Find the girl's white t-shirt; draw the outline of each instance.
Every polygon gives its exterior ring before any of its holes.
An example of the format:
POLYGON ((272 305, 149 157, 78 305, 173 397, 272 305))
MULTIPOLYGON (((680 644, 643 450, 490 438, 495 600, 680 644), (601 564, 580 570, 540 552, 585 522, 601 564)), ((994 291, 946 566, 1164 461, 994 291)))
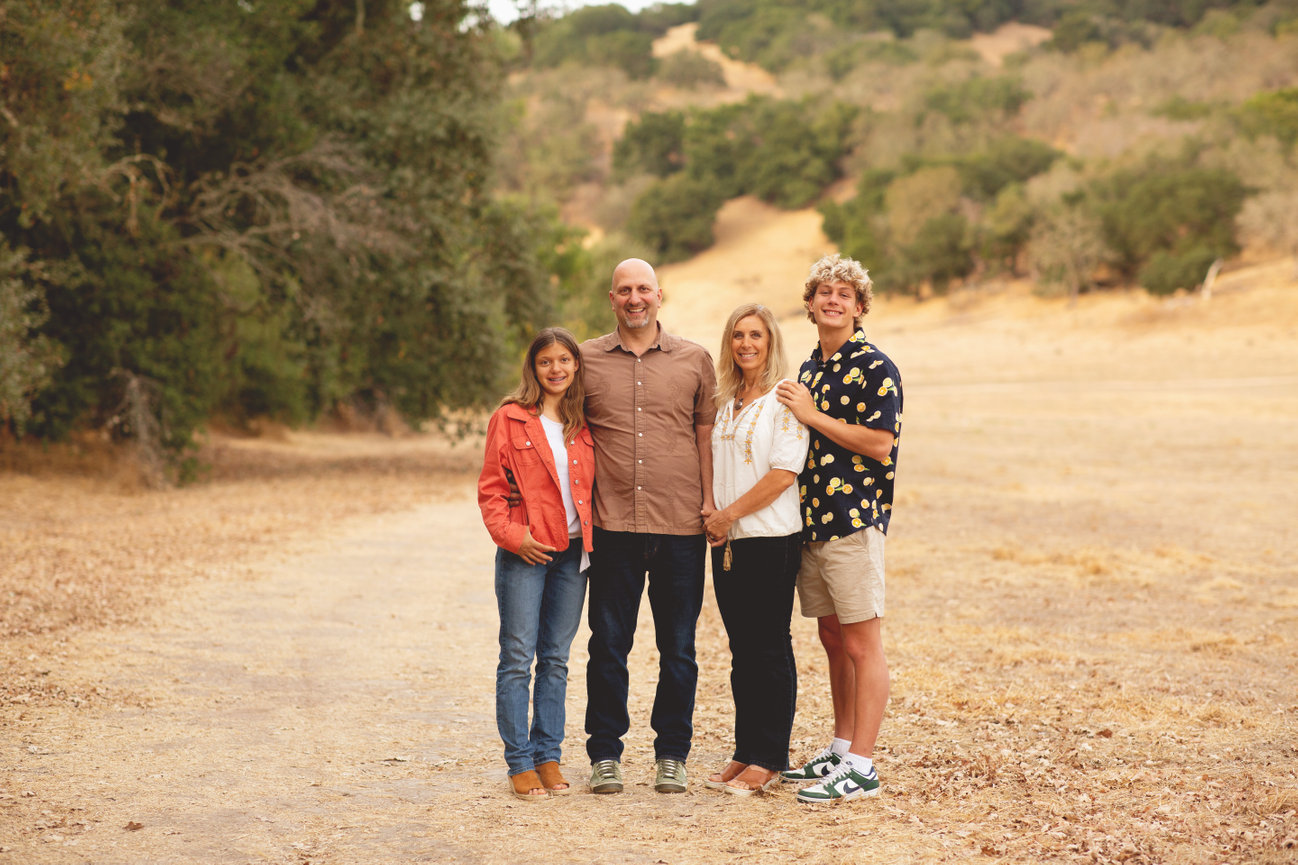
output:
POLYGON ((568 523, 569 538, 578 538, 582 537, 580 518, 576 508, 571 489, 566 447, 563 435, 563 425, 542 415, 540 418, 555 464, 562 498, 568 523))

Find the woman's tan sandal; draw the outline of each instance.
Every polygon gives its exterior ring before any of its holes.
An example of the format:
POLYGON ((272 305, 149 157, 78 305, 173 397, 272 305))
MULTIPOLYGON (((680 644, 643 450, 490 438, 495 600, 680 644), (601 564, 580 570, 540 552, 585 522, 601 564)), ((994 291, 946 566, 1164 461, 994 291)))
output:
POLYGON ((538 801, 547 799, 549 795, 541 781, 537 771, 532 770, 510 776, 513 795, 517 798, 526 801, 538 801))
POLYGON ((723 791, 736 796, 745 797, 767 791, 779 778, 780 773, 765 769, 755 765, 751 765, 724 785, 723 791), (770 773, 764 777, 764 773, 770 773))
POLYGON ((721 771, 713 774, 704 780, 704 785, 709 788, 719 790, 725 788, 728 782, 740 774, 748 768, 748 764, 741 763, 733 760, 721 771))
POLYGON ((561 773, 558 763, 554 761, 538 764, 536 771, 544 788, 552 795, 565 795, 570 793, 572 788, 561 773))

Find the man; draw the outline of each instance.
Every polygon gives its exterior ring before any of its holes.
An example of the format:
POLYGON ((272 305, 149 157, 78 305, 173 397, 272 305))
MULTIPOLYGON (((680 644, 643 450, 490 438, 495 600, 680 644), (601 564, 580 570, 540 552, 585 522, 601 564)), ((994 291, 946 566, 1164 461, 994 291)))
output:
POLYGON ((661 666, 651 719, 656 762, 655 789, 662 793, 685 792, 696 686, 695 628, 702 604, 706 547, 701 512, 712 509, 711 431, 714 420, 715 371, 710 356, 700 345, 665 332, 656 320, 663 296, 652 267, 640 259, 627 259, 614 270, 609 298, 618 323, 615 331, 582 344, 587 422, 595 442, 594 547, 589 585, 590 656, 588 669, 587 752, 592 763, 591 790, 596 793, 621 793, 622 736, 629 730, 627 658, 631 650, 646 576, 661 666))
POLYGON ((861 323, 871 304, 871 280, 858 262, 835 255, 823 257, 811 269, 803 295, 809 318, 817 325, 819 341, 799 371, 799 382, 782 382, 776 395, 811 432, 807 465, 799 478, 805 541, 797 584, 802 615, 817 618, 820 639, 828 657, 835 734, 831 745, 800 768, 781 773, 788 782, 817 782, 796 794, 801 803, 837 802, 876 795, 881 787, 871 759, 889 693, 889 674, 881 639, 884 593, 883 548, 891 510, 902 413, 901 376, 890 359, 867 341, 861 323))

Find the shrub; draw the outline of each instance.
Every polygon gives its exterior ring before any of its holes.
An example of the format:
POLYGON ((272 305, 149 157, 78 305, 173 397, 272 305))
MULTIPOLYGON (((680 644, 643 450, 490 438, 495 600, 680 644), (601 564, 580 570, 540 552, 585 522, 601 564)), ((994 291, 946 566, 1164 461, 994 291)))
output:
POLYGON ((623 177, 639 172, 644 172, 660 177, 665 177, 683 169, 685 157, 684 148, 685 117, 679 110, 659 113, 650 112, 641 115, 639 119, 628 122, 620 139, 615 143, 613 153, 613 165, 616 176, 623 177))
MULTIPOLYGON (((1117 264, 1127 276, 1134 276, 1160 251, 1180 260, 1227 257, 1238 251, 1234 224, 1248 190, 1230 171, 1173 163, 1158 162, 1150 162, 1138 168, 1118 171, 1091 184, 1088 193, 1092 210, 1099 218, 1106 243, 1117 254, 1117 264)), ((1159 275, 1172 272, 1172 264, 1163 261, 1159 266, 1159 275)))
POLYGON ((960 174, 964 191, 972 197, 984 201, 993 199, 1005 187, 1013 183, 1020 183, 1047 170, 1061 154, 1053 148, 1039 141, 1012 136, 1007 136, 996 139, 984 149, 959 158, 954 163, 960 174))
POLYGON ((678 51, 660 59, 656 75, 663 82, 672 86, 689 89, 705 86, 723 86, 725 82, 723 71, 720 65, 696 51, 686 49, 678 51))
POLYGON ((1148 291, 1154 294, 1163 295, 1182 289, 1192 290, 1202 282, 1211 264, 1218 256, 1214 250, 1204 247, 1196 247, 1183 252, 1175 253, 1161 250, 1154 253, 1139 271, 1138 281, 1148 291))
POLYGON ((48 320, 49 312, 42 287, 33 284, 36 275, 25 261, 25 254, 11 249, 4 240, 0 238, 0 431, 8 427, 21 436, 31 415, 31 401, 50 381, 53 373, 63 362, 55 343, 37 331, 48 320))
POLYGON ((944 291, 952 280, 966 276, 974 269, 972 228, 964 216, 954 213, 946 213, 930 218, 924 223, 913 242, 904 249, 901 256, 905 272, 910 275, 912 282, 930 281, 936 291, 944 291))
POLYGON ((1238 124, 1245 134, 1255 138, 1264 135, 1271 135, 1291 149, 1298 140, 1298 87, 1291 87, 1255 95, 1244 102, 1237 111, 1238 124))
POLYGON ((1008 76, 986 77, 979 76, 951 85, 933 88, 924 94, 924 104, 927 109, 939 112, 956 123, 969 123, 983 119, 989 119, 997 122, 1015 114, 1031 95, 1017 78, 1008 76))
POLYGON ((711 246, 714 240, 713 229, 716 214, 724 199, 717 188, 704 180, 680 173, 650 187, 633 203, 628 223, 629 234, 650 248, 660 263, 667 263, 682 260, 711 246))

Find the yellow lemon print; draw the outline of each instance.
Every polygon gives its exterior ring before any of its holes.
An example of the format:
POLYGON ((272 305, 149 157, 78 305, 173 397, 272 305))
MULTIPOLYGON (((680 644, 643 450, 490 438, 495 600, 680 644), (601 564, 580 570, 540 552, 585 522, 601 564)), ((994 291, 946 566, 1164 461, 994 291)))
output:
POLYGON ((830 453, 826 453, 821 457, 820 464, 822 466, 828 465, 834 462, 835 460, 834 454, 830 453))
POLYGON ((846 395, 840 396, 840 404, 846 406, 850 403, 850 398, 846 395))
POLYGON ((853 489, 851 485, 847 483, 843 483, 841 489, 844 494, 850 494, 853 489))
POLYGON ((867 423, 878 420, 881 416, 881 411, 877 411, 867 419, 867 423))
POLYGON ((821 520, 822 524, 826 524, 832 521, 833 515, 828 513, 823 515, 821 520))
POLYGON ((878 359, 873 362, 868 368, 872 370, 879 366, 883 363, 883 359, 878 359))
POLYGON ((862 528, 865 524, 858 518, 853 518, 851 521, 851 525, 855 528, 862 528))
POLYGON ((856 410, 858 414, 862 413, 866 410, 867 406, 864 402, 858 402, 856 405, 856 410))

